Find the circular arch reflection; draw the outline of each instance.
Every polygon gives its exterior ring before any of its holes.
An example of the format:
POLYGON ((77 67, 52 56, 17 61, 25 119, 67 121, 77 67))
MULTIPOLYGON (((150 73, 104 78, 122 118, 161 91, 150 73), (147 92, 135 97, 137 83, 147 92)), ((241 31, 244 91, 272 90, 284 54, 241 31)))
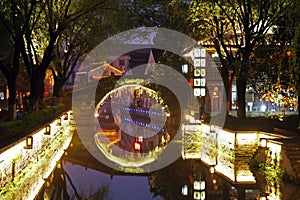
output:
POLYGON ((115 89, 106 94, 99 102, 96 106, 94 114, 95 118, 95 130, 96 132, 94 136, 95 142, 100 151, 104 154, 107 159, 127 169, 131 167, 136 169, 137 171, 139 167, 143 167, 155 161, 161 152, 163 152, 166 146, 170 140, 170 136, 166 127, 167 125, 167 120, 170 115, 168 110, 168 106, 164 104, 163 100, 156 91, 147 87, 137 84, 126 84, 115 89))

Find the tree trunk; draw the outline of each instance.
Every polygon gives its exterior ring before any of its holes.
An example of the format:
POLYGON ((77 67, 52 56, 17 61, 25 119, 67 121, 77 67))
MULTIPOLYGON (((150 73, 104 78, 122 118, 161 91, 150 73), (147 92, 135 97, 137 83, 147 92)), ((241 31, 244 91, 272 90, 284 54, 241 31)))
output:
POLYGON ((227 96, 226 101, 226 115, 228 115, 231 110, 232 106, 232 82, 231 80, 228 84, 226 89, 227 91, 226 98, 227 96))
POLYGON ((13 57, 12 60, 12 65, 7 65, 2 62, 1 60, 0 65, 1 70, 5 76, 7 81, 9 93, 8 104, 8 119, 15 119, 16 117, 16 86, 17 76, 19 72, 19 63, 20 53, 22 41, 22 37, 17 37, 15 40, 13 57))
POLYGON ((220 68, 220 72, 222 77, 226 96, 224 97, 226 101, 226 115, 228 115, 231 109, 232 91, 232 85, 233 75, 229 72, 228 67, 225 66, 225 62, 223 65, 224 66, 220 68))
POLYGON ((43 107, 44 91, 44 87, 45 71, 39 69, 39 66, 37 69, 33 71, 30 80, 30 85, 31 89, 30 94, 29 110, 30 112, 35 111, 38 109, 42 109, 43 107))
POLYGON ((228 74, 228 78, 225 90, 226 90, 226 114, 228 115, 231 110, 232 106, 232 88, 233 78, 234 78, 232 73, 229 72, 228 74))
POLYGON ((9 120, 16 119, 16 76, 13 75, 7 79, 9 93, 8 104, 8 118, 9 120))
POLYGON ((300 98, 300 94, 298 94, 298 125, 297 129, 300 129, 300 107, 299 102, 300 98))
POLYGON ((238 108, 237 112, 238 118, 246 118, 246 95, 247 77, 247 71, 246 73, 247 68, 244 63, 242 63, 243 67, 242 65, 241 67, 238 79, 237 80, 237 100, 238 108))
POLYGON ((54 81, 53 92, 53 96, 56 97, 61 97, 62 93, 63 83, 63 81, 58 78, 60 77, 54 77, 54 81))

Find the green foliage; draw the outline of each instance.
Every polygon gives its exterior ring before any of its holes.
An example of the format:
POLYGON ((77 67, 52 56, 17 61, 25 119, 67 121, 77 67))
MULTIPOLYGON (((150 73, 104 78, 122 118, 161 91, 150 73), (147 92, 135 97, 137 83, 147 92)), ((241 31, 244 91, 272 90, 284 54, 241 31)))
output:
MULTIPOLYGON (((57 153, 57 149, 61 149, 68 134, 58 134, 55 139, 47 144, 39 153, 35 155, 35 159, 32 159, 20 173, 15 177, 13 181, 6 184, 0 191, 0 199, 6 199, 4 200, 13 199, 22 199, 23 196, 28 194, 30 190, 30 186, 37 181, 37 177, 42 178, 42 174, 43 176, 49 168, 49 160, 53 159, 55 154, 57 153), (36 175, 38 171, 39 175, 36 175)), ((20 158, 19 154, 13 161, 14 163, 18 162, 20 158)))
POLYGON ((253 70, 253 60, 251 60, 254 51, 258 45, 268 43, 269 32, 276 24, 277 20, 286 14, 287 12, 293 5, 292 0, 264 0, 250 1, 244 0, 240 1, 234 0, 226 0, 222 1, 218 0, 209 1, 205 0, 193 0, 190 5, 188 21, 190 22, 191 30, 193 29, 194 37, 204 43, 211 42, 209 46, 213 46, 219 55, 223 67, 221 71, 225 86, 230 82, 226 80, 230 70, 233 70, 233 74, 237 77, 237 88, 239 89, 238 96, 238 115, 241 119, 246 117, 245 107, 245 95, 247 82, 253 70))
POLYGON ((259 173, 261 173, 266 179, 269 183, 275 183, 279 184, 282 183, 282 179, 284 174, 284 170, 283 170, 279 168, 274 166, 271 166, 265 163, 259 163, 259 173))
POLYGON ((54 106, 52 107, 46 108, 42 110, 24 115, 18 119, 9 121, 3 122, 0 123, 0 140, 3 141, 7 141, 20 138, 30 133, 35 130, 36 130, 52 120, 53 120, 63 112, 63 108, 59 106, 54 106))
POLYGON ((283 182, 284 177, 286 174, 286 172, 282 169, 277 166, 274 166, 270 164, 267 163, 269 162, 261 162, 261 163, 254 159, 253 159, 249 161, 249 163, 250 169, 257 172, 263 176, 269 184, 274 184, 274 183, 278 184, 282 184, 283 182))
POLYGON ((158 26, 163 26, 167 24, 168 22, 168 13, 166 12, 166 8, 169 3, 169 1, 165 0, 156 1, 152 0, 126 0, 121 3, 120 2, 120 7, 117 24, 118 24, 122 31, 123 30, 127 30, 132 28, 136 28, 144 26, 149 27, 158 26))

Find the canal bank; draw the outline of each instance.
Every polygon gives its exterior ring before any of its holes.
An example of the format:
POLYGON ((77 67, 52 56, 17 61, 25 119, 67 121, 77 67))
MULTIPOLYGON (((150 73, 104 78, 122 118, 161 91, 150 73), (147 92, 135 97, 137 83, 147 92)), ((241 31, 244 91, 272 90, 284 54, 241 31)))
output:
MULTIPOLYGON (((183 199, 191 199, 195 194, 197 198, 204 194, 207 199, 213 198, 222 199, 249 199, 265 197, 269 199, 291 199, 299 188, 296 184, 289 182, 280 183, 275 176, 269 176, 275 171, 270 169, 284 168, 288 171, 288 162, 292 171, 293 169, 289 156, 285 155, 284 141, 294 141, 293 137, 278 130, 278 134, 254 131, 232 131, 208 124, 194 125, 193 139, 191 145, 196 145, 199 139, 200 148, 194 148, 190 154, 183 154, 183 165, 177 166, 177 161, 166 167, 174 176, 165 177, 168 173, 163 169, 147 174, 135 174, 116 171, 105 166, 88 152, 79 137, 71 131, 69 136, 67 128, 70 124, 72 114, 68 113, 55 120, 47 126, 37 131, 20 142, 20 154, 7 153, 3 160, 0 165, 6 163, 5 175, 1 177, 1 182, 5 176, 9 183, 3 184, 14 191, 5 192, 2 186, 0 199, 35 199, 34 195, 29 195, 39 193, 41 199, 52 196, 60 192, 55 189, 60 188, 61 182, 57 183, 56 181, 62 181, 59 177, 63 173, 68 180, 65 184, 70 189, 66 191, 74 190, 70 180, 78 178, 77 172, 87 173, 86 177, 79 179, 76 187, 79 191, 81 186, 92 180, 97 183, 97 177, 89 175, 92 169, 94 173, 104 173, 104 177, 114 180, 114 184, 121 185, 120 179, 126 179, 127 184, 143 176, 144 186, 153 191, 159 185, 168 183, 177 187, 175 195, 183 199), (248 163, 254 158, 260 163, 268 164, 263 169, 270 170, 264 174, 253 172, 248 163), (177 190, 179 186, 189 191, 187 195, 177 190), (35 191, 30 191, 30 187, 40 188, 35 191), (41 146, 49 150, 36 150, 41 146), (64 170, 71 174, 69 179, 64 170), (34 172, 24 171, 31 168, 34 172), (42 180, 40 184, 36 183, 38 179, 42 180), (45 141, 43 146, 38 141, 45 141), (43 169, 46 165, 50 170, 43 169), (149 184, 144 182, 149 178, 149 184), (76 172, 71 173, 72 169, 76 172), (31 152, 30 156, 26 155, 31 152), (57 153, 57 156, 52 155, 57 153)), ((296 147, 291 145, 289 152, 296 152, 297 142, 296 147)), ((147 190, 147 199, 152 194, 147 190)), ((134 188, 128 186, 128 191, 134 188)))
POLYGON ((297 134, 280 129, 275 129, 272 133, 261 131, 236 131, 213 125, 204 123, 200 124, 187 124, 183 126, 182 139, 183 137, 182 153, 182 157, 187 160, 198 160, 202 163, 214 173, 225 179, 233 186, 237 188, 238 199, 242 200, 246 199, 247 191, 255 189, 260 190, 258 197, 268 199, 289 199, 288 196, 291 195, 295 197, 291 188, 297 188, 299 181, 300 145, 299 139, 297 134))
POLYGON ((10 145, 0 150, 0 168, 1 182, 0 199, 33 199, 38 193, 40 189, 44 184, 55 167, 58 161, 63 154, 65 149, 68 147, 72 137, 74 129, 72 116, 72 112, 70 111, 60 116, 55 120, 48 124, 44 127, 32 133, 10 145))

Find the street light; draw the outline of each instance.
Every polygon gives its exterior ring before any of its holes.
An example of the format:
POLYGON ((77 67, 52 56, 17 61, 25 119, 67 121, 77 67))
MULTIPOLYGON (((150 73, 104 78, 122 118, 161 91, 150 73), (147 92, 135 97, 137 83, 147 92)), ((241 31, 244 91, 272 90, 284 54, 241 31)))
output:
POLYGON ((261 138, 263 139, 260 139, 260 146, 263 147, 267 147, 267 140, 265 138, 261 138))
POLYGON ((46 178, 44 179, 45 183, 45 187, 47 188, 50 188, 51 186, 51 182, 50 178, 46 178))
POLYGON ((68 113, 65 113, 64 116, 64 120, 68 120, 68 113))
POLYGON ((45 130, 45 135, 50 135, 51 130, 51 126, 50 125, 46 125, 45 130))
POLYGON ((31 136, 27 136, 26 139, 26 144, 25 148, 28 149, 32 149, 33 147, 33 137, 31 136))
POLYGON ((215 133, 215 126, 214 125, 210 125, 210 133, 215 133))
POLYGON ((55 125, 60 126, 61 126, 61 118, 59 118, 61 117, 57 118, 57 124, 55 125))

